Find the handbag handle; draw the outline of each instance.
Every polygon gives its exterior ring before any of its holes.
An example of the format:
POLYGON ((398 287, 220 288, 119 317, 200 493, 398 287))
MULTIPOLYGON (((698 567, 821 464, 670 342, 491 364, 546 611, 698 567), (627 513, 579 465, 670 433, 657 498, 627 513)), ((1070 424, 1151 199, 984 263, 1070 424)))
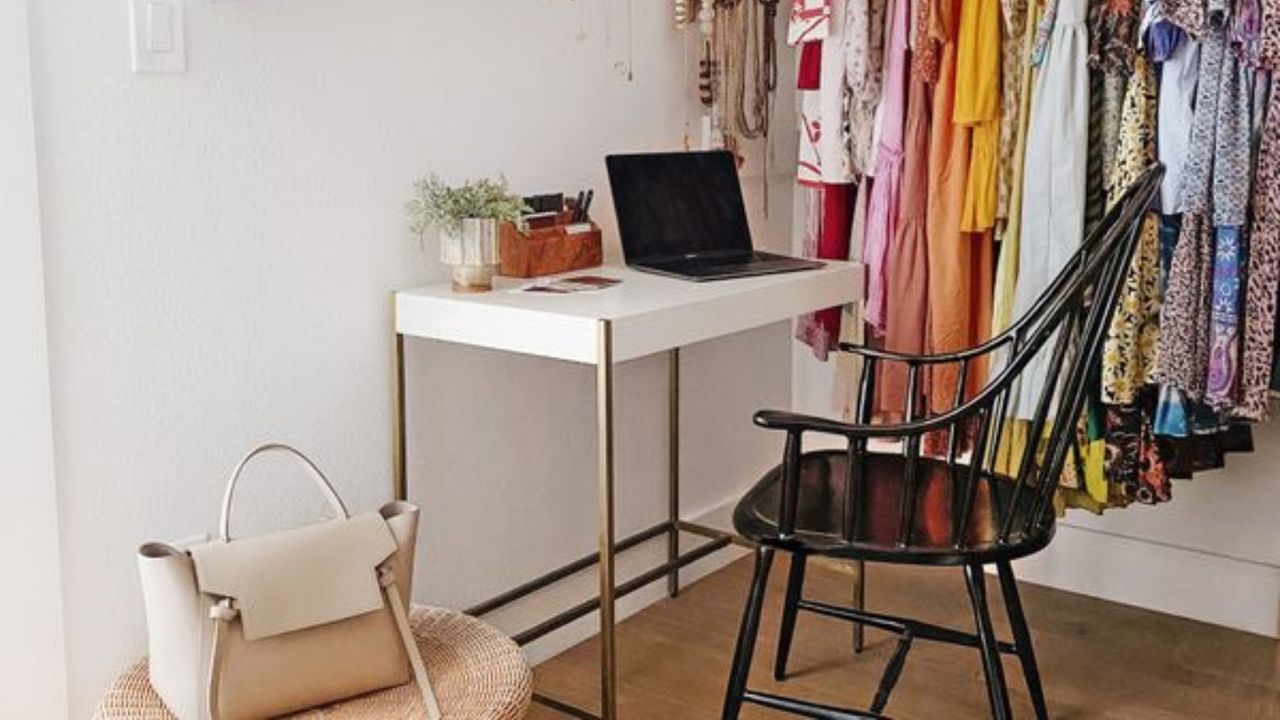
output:
POLYGON ((237 465, 233 471, 227 485, 221 509, 220 524, 220 538, 222 542, 230 542, 230 512, 235 489, 244 468, 250 461, 259 455, 269 452, 281 452, 291 455, 303 464, 333 510, 343 519, 349 518, 349 513, 329 481, 312 461, 295 448, 281 443, 269 443, 260 446, 249 452, 237 465))

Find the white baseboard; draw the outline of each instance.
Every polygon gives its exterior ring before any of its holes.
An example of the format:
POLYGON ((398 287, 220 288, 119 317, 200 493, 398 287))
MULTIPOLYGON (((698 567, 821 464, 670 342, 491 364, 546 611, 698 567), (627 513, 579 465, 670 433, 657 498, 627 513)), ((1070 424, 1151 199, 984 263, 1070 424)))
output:
POLYGON ((1054 541, 1045 551, 1016 563, 1015 573, 1021 580, 1280 639, 1280 568, 1269 564, 1104 532, 1060 521, 1054 541))

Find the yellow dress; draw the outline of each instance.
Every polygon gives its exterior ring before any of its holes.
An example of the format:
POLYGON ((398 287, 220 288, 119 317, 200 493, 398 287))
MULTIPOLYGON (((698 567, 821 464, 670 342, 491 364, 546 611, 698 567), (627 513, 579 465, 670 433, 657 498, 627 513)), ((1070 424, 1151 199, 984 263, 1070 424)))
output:
POLYGON ((967 232, 983 232, 994 228, 998 207, 997 177, 998 173, 1001 106, 1001 86, 1002 20, 999 0, 967 0, 962 7, 959 22, 956 55, 956 82, 953 118, 955 124, 972 128, 972 146, 961 219, 961 230, 967 232))
MULTIPOLYGON (((994 302, 991 331, 993 336, 1005 330, 1012 323, 1016 288, 1022 215, 1022 190, 1028 125, 1030 113, 1031 93, 1036 68, 1027 65, 1021 75, 1016 138, 1011 166, 1010 193, 1007 223, 1001 238, 1001 251, 995 279, 994 302)), ((1039 23, 1041 9, 1039 3, 1032 2, 1025 23, 1024 46, 1029 49, 1034 43, 1036 29, 1039 23)), ((1025 63, 1029 50, 1018 54, 1025 63)))
MULTIPOLYGON (((1001 255, 996 275, 995 308, 993 315, 993 334, 1002 331, 1015 321, 1014 311, 1023 216, 1023 183, 1028 125, 1031 109, 1031 91, 1039 68, 1032 66, 1023 73, 1018 132, 1013 166, 1015 174, 1011 190, 1008 222, 1002 241, 1001 255)), ((1078 442, 1069 450, 1063 466, 1063 474, 1055 504, 1060 513, 1066 507, 1077 507, 1100 513, 1109 503, 1109 485, 1105 478, 1105 440, 1087 440, 1086 421, 1083 417, 1077 427, 1078 442)), ((1006 474, 1017 473, 1016 461, 1020 460, 1029 442, 1029 421, 1013 420, 1006 423, 997 461, 997 471, 1006 474)), ((1027 20, 1025 37, 1028 54, 1035 43, 1036 34, 1043 8, 1038 2, 1032 2, 1027 20)), ((1044 433, 1038 440, 1037 457, 1042 460, 1052 423, 1046 423, 1044 433)))
MULTIPOLYGON (((1010 184, 1010 198, 1007 223, 1001 241, 1000 255, 995 280, 991 335, 996 336, 1012 325, 1016 291, 1022 214, 1022 181, 1033 84, 1036 73, 1035 66, 1026 66, 1022 74, 1017 136, 1012 166, 1014 175, 1010 184)), ((1007 422, 1000 446, 997 467, 999 472, 1009 475, 1018 470, 1014 466, 1028 442, 1029 421, 1012 420, 1007 422)), ((1040 2, 1031 2, 1025 24, 1024 51, 1019 55, 1025 63, 1034 44, 1042 10, 1040 2)))

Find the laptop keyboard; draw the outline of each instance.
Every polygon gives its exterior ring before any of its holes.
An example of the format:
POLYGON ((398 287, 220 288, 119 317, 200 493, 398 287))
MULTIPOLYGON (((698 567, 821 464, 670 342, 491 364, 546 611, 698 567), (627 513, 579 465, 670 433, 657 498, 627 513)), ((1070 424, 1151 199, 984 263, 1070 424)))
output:
POLYGON ((719 258, 710 259, 700 262, 694 262, 680 267, 681 271, 696 276, 727 274, 753 268, 760 268, 762 264, 783 261, 792 261, 793 258, 765 252, 754 252, 749 256, 741 256, 733 259, 719 258))

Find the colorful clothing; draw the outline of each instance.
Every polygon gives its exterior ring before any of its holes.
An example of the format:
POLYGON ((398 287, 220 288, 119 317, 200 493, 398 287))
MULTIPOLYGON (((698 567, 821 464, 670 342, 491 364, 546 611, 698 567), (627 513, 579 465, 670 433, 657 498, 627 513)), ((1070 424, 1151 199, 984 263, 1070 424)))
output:
POLYGON ((870 200, 864 260, 867 270, 867 293, 866 320, 876 332, 882 334, 885 330, 887 261, 891 239, 896 235, 900 198, 906 105, 908 51, 907 46, 908 0, 893 0, 892 23, 890 27, 884 83, 884 93, 880 106, 881 132, 874 175, 875 179, 870 200))
POLYGON ((1134 42, 1140 17, 1140 0, 1109 0, 1101 5, 1092 25, 1089 62, 1091 67, 1109 74, 1127 75, 1132 72, 1136 49, 1134 42))
MULTIPOLYGON (((929 273, 928 241, 926 231, 928 212, 930 112, 931 88, 924 78, 914 75, 910 78, 902 175, 901 202, 896 235, 890 246, 888 292, 893 301, 888 304, 887 326, 884 341, 886 350, 921 355, 927 348, 929 273)), ((897 418, 905 411, 907 371, 900 363, 881 364, 879 411, 883 416, 897 418)))
POLYGON ((1280 69, 1280 0, 1261 0, 1260 20, 1259 22, 1261 34, 1259 42, 1259 63, 1261 67, 1270 70, 1280 69))
MULTIPOLYGON (((1156 364, 1160 306, 1160 272, 1158 219, 1151 213, 1142 223, 1137 247, 1105 340, 1102 361, 1102 401, 1111 404, 1133 404, 1139 390, 1148 383, 1156 364)), ((1118 158, 1111 175, 1109 203, 1113 205, 1122 197, 1123 192, 1156 162, 1156 84, 1153 69, 1143 56, 1134 57, 1134 75, 1125 100, 1118 158)))
POLYGON ((1166 19, 1182 28, 1194 36, 1199 37, 1208 30, 1208 5, 1205 0, 1158 0, 1162 13, 1166 19))
POLYGON ((1002 0, 1003 18, 1001 44, 1001 99, 997 185, 997 219, 1008 219, 1010 215, 1015 175, 1021 171, 1021 156, 1016 148, 1024 114, 1022 107, 1022 98, 1029 93, 1029 86, 1024 92, 1023 77, 1028 73, 1025 58, 1026 34, 1028 22, 1029 0, 1002 0))
POLYGON ((1240 398, 1236 411, 1243 418, 1259 421, 1269 418, 1268 390, 1271 382, 1277 318, 1277 287, 1280 280, 1280 157, 1280 103, 1273 97, 1267 112, 1258 164, 1248 263, 1245 327, 1243 341, 1240 398))
POLYGON ((832 0, 792 0, 790 8, 787 41, 789 45, 796 46, 803 43, 822 40, 829 36, 831 30, 832 0))
MULTIPOLYGON (((1025 163, 1032 91, 1036 70, 1028 66, 1021 75, 1016 112, 1016 125, 1011 164, 1013 170, 1010 179, 1010 199, 1007 220, 1001 238, 1000 254, 995 278, 991 332, 994 336, 1005 330, 1013 321, 1023 210, 1023 196, 1025 163)), ((1034 41, 1038 16, 1038 5, 1032 5, 1029 16, 1025 19, 1024 27, 1023 47, 1029 47, 1034 41)))
POLYGON ((1210 313, 1209 354, 1206 375, 1205 401, 1217 410, 1232 410, 1238 398, 1241 279, 1245 257, 1243 229, 1247 220, 1249 194, 1251 187, 1251 95, 1247 76, 1251 73, 1234 52, 1227 57, 1219 93, 1213 176, 1213 220, 1216 231, 1213 285, 1210 313))
POLYGON ((1219 120, 1218 102, 1227 52, 1225 32, 1220 28, 1207 34, 1203 43, 1199 82, 1190 145, 1183 182, 1183 201, 1186 211, 1172 262, 1161 324, 1159 381, 1180 390, 1192 400, 1202 399, 1205 391, 1205 369, 1208 365, 1210 305, 1213 270, 1212 179, 1216 127, 1219 120))
POLYGON ((1001 12, 998 0, 966 0, 961 11, 957 47, 956 96, 954 101, 953 122, 972 128, 972 148, 960 229, 968 232, 982 232, 994 228, 998 206, 997 176, 999 165, 999 143, 1001 103, 1001 12))
POLYGON ((801 105, 799 156, 797 168, 797 181, 815 187, 825 184, 843 184, 853 182, 858 170, 853 152, 854 141, 851 127, 846 124, 845 117, 850 98, 848 69, 850 55, 866 52, 865 37, 851 21, 861 15, 849 10, 860 3, 847 0, 829 0, 830 16, 824 20, 825 36, 822 41, 818 91, 799 91, 801 105))
MULTIPOLYGON (((844 260, 849 257, 851 228, 856 185, 838 185, 832 184, 807 191, 809 210, 804 254, 809 257, 844 260)), ((840 334, 841 309, 837 307, 819 311, 802 317, 797 321, 796 337, 810 346, 818 359, 826 360, 830 352, 836 348, 840 334)))
MULTIPOLYGON (((929 205, 928 209, 930 350, 936 353, 953 351, 973 346, 986 337, 990 327, 992 246, 989 234, 966 233, 960 230, 970 153, 970 129, 950 122, 934 121, 931 130, 929 156, 929 205)), ((934 119, 954 117, 956 78, 956 48, 962 0, 931 0, 935 3, 931 15, 936 41, 940 43, 941 59, 932 107, 934 119)), ((936 367, 931 375, 930 408, 935 411, 949 409, 954 401, 958 370, 953 366, 936 367)), ((986 368, 974 362, 970 388, 980 387, 986 368)))
POLYGON ((1106 477, 1111 484, 1120 488, 1126 501, 1150 504, 1170 501, 1172 493, 1170 479, 1163 454, 1152 428, 1151 414, 1154 410, 1156 400, 1154 387, 1146 387, 1134 404, 1106 406, 1106 477))
MULTIPOLYGON (((1088 35, 1086 27, 1087 0, 1063 0, 1034 88, 1028 132, 1026 164, 1037 171, 1024 174, 1022 232, 1020 243, 1018 282, 1015 298, 1015 316, 1026 312, 1076 251, 1084 234, 1089 88, 1087 63, 1088 35)), ((1015 417, 1030 420, 1044 384, 1049 358, 1043 351, 1028 364, 1021 379, 1015 417)))
POLYGON ((1200 43, 1185 39, 1165 58, 1161 67, 1158 138, 1159 161, 1167 168, 1161 187, 1161 211, 1166 214, 1180 214, 1185 211, 1183 188, 1185 167, 1189 152, 1194 115, 1195 99, 1200 63, 1200 43))

